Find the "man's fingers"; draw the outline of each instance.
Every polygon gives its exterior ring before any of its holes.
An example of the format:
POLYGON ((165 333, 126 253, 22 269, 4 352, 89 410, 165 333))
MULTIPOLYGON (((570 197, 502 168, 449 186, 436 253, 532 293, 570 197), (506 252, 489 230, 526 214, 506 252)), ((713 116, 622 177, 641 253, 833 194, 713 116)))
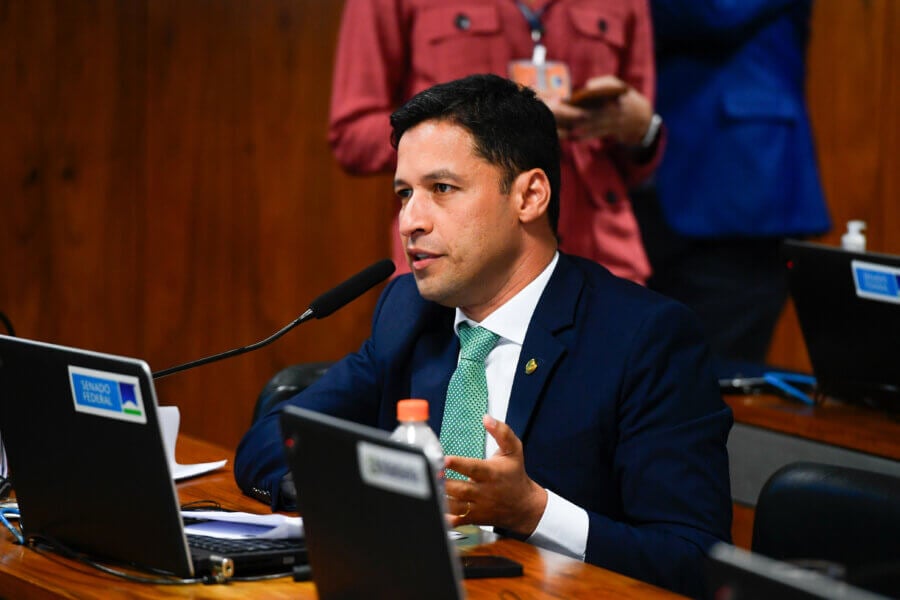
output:
MULTIPOLYGON (((484 473, 483 463, 483 459, 478 459, 451 455, 445 458, 445 468, 450 469, 468 478, 475 480, 480 479, 480 474, 484 473)), ((447 477, 447 482, 453 482, 454 478, 447 477)))
POLYGON ((506 455, 512 454, 521 453, 521 443, 511 428, 506 424, 486 414, 483 417, 483 423, 488 434, 491 435, 498 445, 498 453, 506 455))
POLYGON ((463 519, 469 517, 472 512, 474 505, 472 501, 464 500, 456 498, 447 495, 447 514, 463 519))

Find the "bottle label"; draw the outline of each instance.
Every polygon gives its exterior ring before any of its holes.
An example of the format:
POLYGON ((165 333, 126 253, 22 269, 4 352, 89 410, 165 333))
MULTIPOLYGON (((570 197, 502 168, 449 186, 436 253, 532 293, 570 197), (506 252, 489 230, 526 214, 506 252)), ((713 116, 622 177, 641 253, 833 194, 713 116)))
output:
POLYGON ((413 497, 424 499, 431 497, 430 477, 425 457, 423 455, 391 449, 361 441, 356 445, 361 478, 366 484, 389 491, 413 497))
POLYGON ((900 269, 877 264, 854 260, 851 264, 857 297, 900 304, 900 269))

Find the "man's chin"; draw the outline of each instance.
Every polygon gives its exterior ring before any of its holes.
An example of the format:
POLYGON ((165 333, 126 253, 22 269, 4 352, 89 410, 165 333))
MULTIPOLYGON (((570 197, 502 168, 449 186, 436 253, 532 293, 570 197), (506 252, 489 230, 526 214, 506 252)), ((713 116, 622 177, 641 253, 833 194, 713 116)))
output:
POLYGON ((420 296, 424 299, 432 302, 451 307, 456 306, 450 301, 448 291, 440 286, 431 278, 418 274, 414 272, 414 276, 420 296))

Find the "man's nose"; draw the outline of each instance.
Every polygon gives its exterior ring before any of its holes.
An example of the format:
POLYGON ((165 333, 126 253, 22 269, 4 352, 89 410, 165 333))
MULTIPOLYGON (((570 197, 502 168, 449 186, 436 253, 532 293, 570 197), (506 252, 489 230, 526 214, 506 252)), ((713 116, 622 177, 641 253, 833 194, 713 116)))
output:
POLYGON ((427 232, 429 228, 428 223, 427 208, 421 198, 414 194, 400 207, 399 218, 399 232, 402 237, 410 237, 418 233, 427 232))

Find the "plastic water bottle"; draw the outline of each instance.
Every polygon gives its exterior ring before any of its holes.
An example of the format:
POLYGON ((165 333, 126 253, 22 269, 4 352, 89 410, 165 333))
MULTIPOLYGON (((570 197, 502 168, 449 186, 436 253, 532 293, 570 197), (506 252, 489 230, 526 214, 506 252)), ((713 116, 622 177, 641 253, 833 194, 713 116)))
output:
POLYGON ((406 399, 398 402, 397 409, 398 426, 391 435, 391 439, 422 448, 426 457, 432 465, 438 480, 437 490, 441 500, 443 502, 444 453, 439 439, 428 424, 429 408, 428 401, 421 399, 406 399))

